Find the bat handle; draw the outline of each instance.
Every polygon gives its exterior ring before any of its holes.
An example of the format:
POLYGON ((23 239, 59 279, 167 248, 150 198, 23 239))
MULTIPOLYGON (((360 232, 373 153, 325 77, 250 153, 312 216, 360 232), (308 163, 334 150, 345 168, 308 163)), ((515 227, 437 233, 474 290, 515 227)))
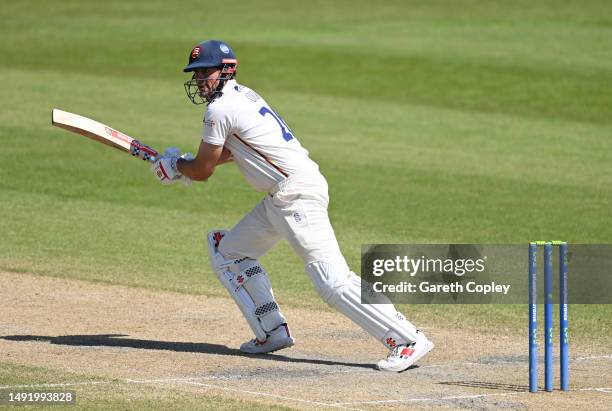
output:
POLYGON ((141 143, 137 140, 132 140, 130 144, 130 154, 143 160, 153 163, 157 160, 158 152, 150 147, 141 143))

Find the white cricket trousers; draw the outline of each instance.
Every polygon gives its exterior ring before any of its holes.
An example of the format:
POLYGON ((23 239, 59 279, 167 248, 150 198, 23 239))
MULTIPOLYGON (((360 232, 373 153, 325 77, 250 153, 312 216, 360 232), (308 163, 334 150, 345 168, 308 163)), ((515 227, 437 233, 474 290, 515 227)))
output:
POLYGON ((350 270, 341 252, 328 216, 327 209, 329 201, 326 179, 318 173, 314 175, 303 176, 297 175, 291 176, 281 182, 223 238, 218 251, 231 258, 245 256, 256 259, 268 252, 280 239, 286 239, 295 252, 307 264, 314 261, 324 261, 338 268, 350 270))
POLYGON ((290 245, 306 264, 305 269, 323 300, 340 311, 390 349, 398 345, 417 341, 417 329, 383 296, 379 299, 382 304, 361 304, 361 279, 355 273, 351 272, 341 252, 328 216, 327 209, 329 200, 327 184, 323 176, 318 174, 307 176, 291 176, 277 185, 273 190, 222 239, 218 249, 227 259, 238 259, 244 257, 257 259, 264 254, 282 238, 286 239, 290 245))

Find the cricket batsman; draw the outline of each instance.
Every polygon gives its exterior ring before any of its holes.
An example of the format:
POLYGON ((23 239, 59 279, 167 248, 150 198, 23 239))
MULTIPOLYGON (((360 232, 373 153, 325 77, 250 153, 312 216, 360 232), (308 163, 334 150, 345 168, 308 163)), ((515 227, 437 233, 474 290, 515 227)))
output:
POLYGON ((253 354, 268 353, 292 346, 294 342, 285 318, 275 299, 267 272, 258 260, 281 239, 286 240, 305 264, 305 270, 323 300, 341 312, 387 347, 391 354, 377 363, 377 368, 384 371, 399 372, 407 369, 431 350, 434 345, 387 300, 385 304, 361 304, 361 278, 350 270, 341 252, 327 213, 329 200, 327 183, 316 164, 284 121, 259 94, 235 80, 238 62, 230 46, 223 41, 208 40, 191 49, 185 72, 192 73, 192 78, 184 84, 187 96, 195 104, 206 104, 203 131, 197 155, 183 154, 176 148, 169 148, 152 166, 152 171, 163 185, 178 182, 205 181, 212 176, 217 165, 233 161, 253 188, 265 194, 261 202, 230 230, 214 230, 208 233, 207 240, 212 269, 237 304, 256 337, 240 346, 240 351, 253 354))

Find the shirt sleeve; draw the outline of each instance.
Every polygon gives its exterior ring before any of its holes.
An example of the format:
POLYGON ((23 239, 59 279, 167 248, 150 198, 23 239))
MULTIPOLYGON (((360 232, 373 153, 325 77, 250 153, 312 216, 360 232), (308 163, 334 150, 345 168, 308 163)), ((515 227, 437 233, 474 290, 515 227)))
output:
POLYGON ((221 146, 225 145, 225 139, 229 136, 231 128, 231 119, 229 113, 225 110, 223 106, 218 105, 209 105, 205 113, 202 140, 206 143, 221 146))

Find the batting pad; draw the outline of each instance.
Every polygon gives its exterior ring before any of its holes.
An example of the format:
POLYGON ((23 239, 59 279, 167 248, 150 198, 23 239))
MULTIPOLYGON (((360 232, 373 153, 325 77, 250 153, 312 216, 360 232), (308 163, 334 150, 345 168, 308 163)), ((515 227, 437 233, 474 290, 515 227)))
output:
POLYGON ((273 330, 287 321, 283 317, 275 300, 268 275, 260 264, 258 260, 248 258, 239 260, 229 268, 234 274, 237 283, 245 289, 255 305, 255 315, 259 320, 264 330, 269 331, 273 330))
POLYGON ((306 270, 320 295, 327 304, 337 309, 370 334, 390 349, 392 349, 397 345, 411 343, 417 341, 417 330, 415 326, 405 319, 403 315, 396 310, 393 304, 361 304, 361 278, 352 272, 317 260, 306 265, 306 270))
POLYGON ((223 230, 217 230, 207 233, 209 256, 213 270, 221 282, 235 301, 259 341, 266 341, 269 332, 286 322, 275 302, 270 283, 266 273, 257 261, 246 257, 235 259, 226 259, 218 250, 218 246, 222 238, 229 231, 223 230))

